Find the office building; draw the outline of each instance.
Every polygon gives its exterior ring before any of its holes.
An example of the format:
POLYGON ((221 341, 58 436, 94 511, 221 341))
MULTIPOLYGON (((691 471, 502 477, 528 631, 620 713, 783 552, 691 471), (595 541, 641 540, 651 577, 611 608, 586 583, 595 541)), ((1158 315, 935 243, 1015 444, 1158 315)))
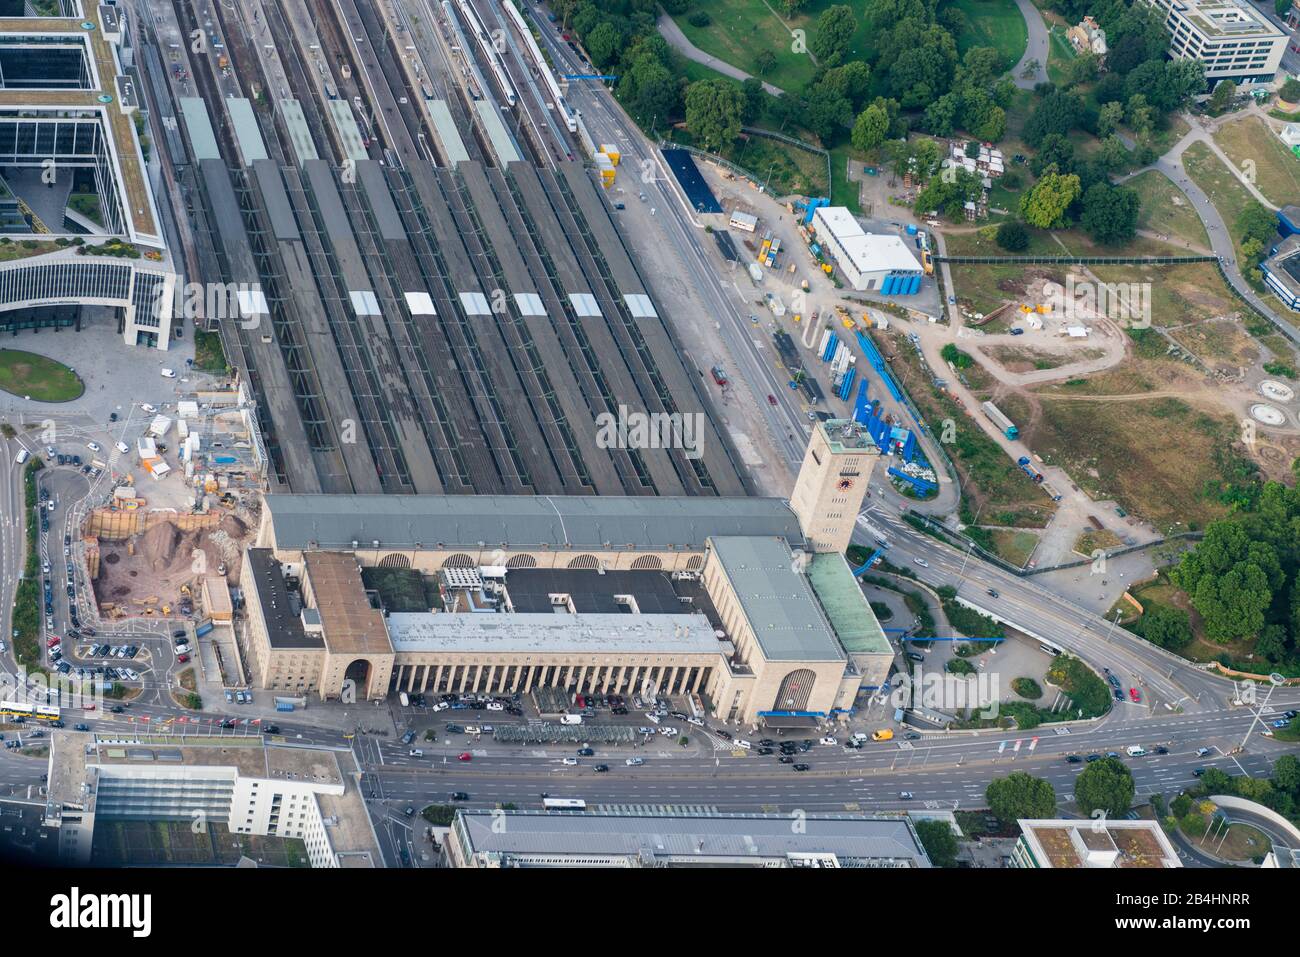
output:
POLYGON ((141 138, 145 125, 127 8, 111 3, 97 4, 87 0, 67 0, 59 5, 59 16, 0 18, 0 164, 10 170, 8 191, 14 202, 0 205, 6 230, 26 226, 41 239, 0 264, 0 329, 72 324, 63 305, 104 306, 114 309, 126 344, 168 348, 177 282, 171 271, 141 138), (144 256, 108 255, 93 248, 111 242, 134 245, 144 256), (72 208, 75 194, 96 212, 93 220, 72 208), (44 181, 47 169, 58 176, 52 184, 44 181))
POLYGON ((1157 820, 1131 820, 1025 819, 1018 822, 1022 833, 1012 852, 1012 866, 1024 868, 1088 869, 1109 868, 1181 868, 1178 855, 1157 820))
POLYGON ((260 736, 249 737, 172 734, 114 737, 82 732, 54 731, 51 739, 44 824, 58 830, 59 858, 67 864, 89 865, 96 824, 117 821, 161 821, 222 824, 232 833, 302 839, 312 867, 382 867, 377 840, 357 784, 358 770, 350 752, 265 744, 260 736))
POLYGON ((1208 91, 1222 80, 1230 80, 1240 87, 1271 83, 1277 74, 1288 39, 1287 35, 1246 0, 1147 0, 1163 15, 1165 27, 1170 36, 1170 56, 1179 59, 1197 59, 1204 63, 1208 91))
POLYGON ((585 813, 461 810, 454 820, 445 845, 450 865, 469 868, 681 868, 694 867, 821 868, 927 868, 932 866, 908 817, 808 815, 795 827, 787 814, 708 814, 623 812, 598 810, 585 813))

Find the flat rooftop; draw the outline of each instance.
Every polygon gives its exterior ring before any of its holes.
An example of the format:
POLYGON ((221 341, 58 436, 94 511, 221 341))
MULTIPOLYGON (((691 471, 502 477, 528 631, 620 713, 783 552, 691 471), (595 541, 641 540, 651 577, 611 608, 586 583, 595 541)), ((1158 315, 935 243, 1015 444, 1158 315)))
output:
POLYGON ((1178 11, 1206 36, 1217 40, 1274 37, 1284 36, 1283 32, 1248 3, 1237 0, 1174 0, 1164 4, 1178 11))
POLYGON ((807 575, 796 571, 788 542, 775 538, 725 537, 711 538, 710 543, 735 591, 743 612, 767 660, 844 661, 845 654, 815 596, 807 575))
POLYGON ((241 581, 241 587, 254 589, 261 609, 270 647, 283 649, 294 648, 322 648, 323 642, 319 635, 305 631, 300 615, 301 604, 297 596, 291 596, 284 577, 281 564, 275 559, 271 550, 266 548, 249 548, 247 552, 252 581, 241 581))
POLYGON ((1182 866, 1175 850, 1158 822, 1150 820, 1107 820, 1101 825, 1094 821, 1036 819, 1019 821, 1023 837, 1039 868, 1121 868, 1162 869, 1182 866))
POLYGON ((871 454, 878 454, 878 447, 865 427, 861 423, 847 419, 828 419, 818 423, 815 427, 821 430, 833 453, 859 451, 871 454))
POLYGON ((332 751, 264 745, 260 736, 245 737, 195 736, 145 736, 129 741, 110 740, 100 735, 86 761, 109 771, 119 767, 146 768, 161 772, 171 768, 202 766, 232 768, 242 777, 289 780, 332 786, 342 785, 345 781, 332 751))
POLYGON ((121 72, 112 43, 102 28, 100 6, 84 1, 80 17, 0 18, 0 34, 19 36, 73 34, 87 37, 99 88, 95 90, 36 91, 32 90, 0 90, 0 109, 21 107, 60 111, 79 109, 94 112, 103 118, 109 131, 115 168, 125 191, 125 215, 132 224, 136 240, 157 246, 161 245, 161 231, 153 213, 153 199, 142 164, 143 160, 132 117, 122 109, 116 94, 115 79, 121 72), (104 103, 100 96, 112 96, 112 102, 104 103))
POLYGON ((692 610, 690 604, 682 601, 669 574, 661 571, 611 571, 603 573, 585 570, 553 569, 510 569, 504 582, 515 613, 553 613, 555 609, 549 596, 564 593, 570 597, 575 611, 581 613, 620 614, 629 613, 629 607, 616 601, 615 596, 631 596, 639 613, 679 615, 692 610))
POLYGON ((319 613, 327 651, 339 654, 383 654, 391 652, 382 612, 371 605, 355 557, 341 552, 309 552, 304 555, 305 575, 310 584, 312 605, 319 613))
POLYGON ((930 862, 906 818, 808 815, 802 829, 791 828, 789 816, 754 814, 670 815, 590 813, 574 814, 517 811, 461 810, 458 816, 470 841, 470 853, 486 852, 507 855, 589 855, 628 856, 641 859, 647 867, 657 863, 736 863, 790 860, 790 855, 834 855, 842 866, 868 866, 931 867, 930 862), (507 826, 493 826, 494 815, 507 817, 507 826))
POLYGON ((610 550, 679 548, 702 551, 710 535, 766 535, 782 537, 796 545, 804 541, 797 519, 784 499, 760 497, 448 495, 317 495, 271 494, 264 498, 278 549, 351 548, 371 549, 377 540, 381 549, 488 548, 564 547, 610 550))
POLYGON ((892 657, 894 652, 871 606, 843 556, 839 552, 813 555, 806 570, 809 581, 834 631, 844 648, 851 654, 883 654, 892 657))
POLYGON ((735 651, 730 642, 718 640, 711 622, 702 614, 655 615, 522 613, 391 613, 387 619, 389 641, 396 653, 443 652, 486 654, 509 654, 530 653, 595 655, 658 654, 730 655, 735 651))

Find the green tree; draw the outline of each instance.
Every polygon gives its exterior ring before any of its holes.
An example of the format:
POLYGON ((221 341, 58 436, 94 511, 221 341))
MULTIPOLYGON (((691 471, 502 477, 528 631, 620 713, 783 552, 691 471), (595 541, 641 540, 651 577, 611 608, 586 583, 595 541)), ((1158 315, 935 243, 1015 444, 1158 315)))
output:
POLYGON ((854 110, 860 110, 865 104, 870 92, 871 71, 869 66, 863 61, 855 60, 825 72, 818 86, 830 88, 850 101, 854 110))
POLYGON ((1103 105, 1098 113, 1097 130, 1099 136, 1106 137, 1116 132, 1118 128, 1122 123, 1124 118, 1124 109, 1123 104, 1117 101, 1112 101, 1103 105))
POLYGON ((1216 84, 1208 103, 1209 110, 1214 113, 1219 113, 1226 107, 1236 93, 1236 84, 1230 80, 1222 80, 1216 84))
POLYGON ((1025 123, 1023 137, 1030 146, 1037 148, 1048 134, 1055 133, 1065 137, 1078 122, 1083 112, 1083 105, 1081 100, 1076 94, 1059 91, 1054 91, 1045 96, 1034 109, 1025 123))
POLYGON ((763 88, 761 81, 753 77, 749 77, 741 83, 744 105, 742 117, 745 123, 753 123, 761 116, 767 99, 767 95, 763 88))
POLYGON ((1140 93, 1135 93, 1129 97, 1126 107, 1126 114, 1129 127, 1136 133, 1140 135, 1149 134, 1153 128, 1155 117, 1155 113, 1144 94, 1140 93))
POLYGON ((594 65, 601 68, 617 61, 625 45, 625 38, 614 22, 605 19, 584 37, 584 45, 594 65))
POLYGON ((1029 231, 1017 220, 1006 220, 999 224, 995 236, 997 244, 1002 248, 1010 252, 1019 252, 1024 250, 1028 247, 1030 240, 1029 231))
POLYGON ((847 98, 833 91, 818 87, 808 94, 805 102, 804 125, 824 143, 830 143, 839 139, 845 129, 850 127, 853 122, 852 108, 847 98))
POLYGON ((1080 194, 1080 181, 1077 175, 1071 174, 1047 173, 1021 198, 1020 209, 1021 216, 1029 225, 1044 229, 1059 228, 1065 226, 1065 215, 1068 208, 1080 194))
POLYGON ((1275 12, 1279 18, 1285 18, 1287 14, 1290 10, 1293 4, 1293 0, 1275 0, 1275 12))
POLYGON ((1274 593, 1283 583, 1284 575, 1276 548, 1269 542, 1252 540, 1249 532, 1238 522, 1226 520, 1211 523, 1206 529, 1204 537, 1171 572, 1171 579, 1188 594, 1193 605, 1202 618, 1206 635, 1212 640, 1226 642, 1255 636, 1265 624, 1265 613, 1272 603, 1274 593))
POLYGON ((1096 79, 1099 71, 1099 59, 1095 53, 1084 53, 1069 61, 1065 69, 1065 79, 1066 85, 1072 87, 1088 83, 1096 79))
POLYGON ((1132 157, 1122 140, 1116 135, 1111 134, 1104 139, 1100 149, 1092 156, 1092 161, 1098 165, 1101 170, 1108 174, 1121 172, 1131 163, 1132 157))
POLYGON ((1182 609, 1166 605, 1150 605, 1137 624, 1136 629, 1139 634, 1148 641, 1168 650, 1176 651, 1184 647, 1191 641, 1193 636, 1188 613, 1182 609))
POLYGON ((681 104, 681 88, 678 80, 658 58, 648 51, 643 51, 630 57, 631 63, 621 76, 616 89, 618 97, 630 114, 646 126, 653 125, 661 130, 669 125, 673 117, 678 116, 681 104))
POLYGON ((937 136, 945 137, 950 136, 955 128, 961 98, 956 94, 950 92, 936 99, 926 107, 924 115, 925 127, 929 132, 937 136))
POLYGON ((863 153, 870 153, 879 147, 884 140, 889 127, 889 119, 886 111, 873 104, 862 111, 855 121, 851 137, 851 142, 854 148, 863 153))
POLYGON ((1272 771, 1272 779, 1276 787, 1280 790, 1295 794, 1300 793, 1300 759, 1290 753, 1279 757, 1275 760, 1272 771))
POLYGON ((974 361, 970 355, 958 349, 956 345, 952 343, 946 343, 941 350, 941 355, 944 360, 959 369, 963 369, 971 367, 974 361))
POLYGON ((848 5, 838 4, 828 8, 820 15, 815 23, 809 47, 811 52, 823 66, 832 67, 839 64, 846 52, 857 25, 852 9, 848 5))
POLYGON ((1279 97, 1286 102, 1293 103, 1300 101, 1300 81, 1293 77, 1288 77, 1279 91, 1279 97))
POLYGON ((1095 811, 1101 810, 1110 818, 1120 818, 1130 810, 1135 791, 1132 775, 1128 768, 1119 760, 1114 758, 1107 758, 1088 764, 1075 780, 1074 791, 1076 803, 1084 814, 1092 816, 1095 811))
POLYGON ((719 78, 696 81, 688 86, 685 99, 685 117, 686 127, 706 149, 724 149, 733 144, 740 132, 742 114, 744 107, 744 98, 738 86, 731 81, 719 78))
POLYGON ((946 820, 922 819, 915 823, 916 832, 933 866, 941 868, 955 868, 958 848, 956 837, 946 820))
POLYGON ((1108 245, 1122 244, 1129 241, 1135 236, 1140 203, 1140 199, 1136 191, 1130 188, 1112 186, 1106 183, 1097 183, 1089 188, 1083 199, 1082 226, 1096 242, 1108 245))
POLYGON ((764 76, 771 72, 777 65, 777 58, 774 52, 769 49, 763 49, 756 54, 754 63, 759 76, 764 76))
POLYGON ((1009 822, 1023 818, 1036 819, 1053 817, 1056 807, 1056 794, 1050 782, 1023 772, 1014 772, 1005 777, 993 779, 986 788, 986 800, 992 813, 1002 822, 1009 822))

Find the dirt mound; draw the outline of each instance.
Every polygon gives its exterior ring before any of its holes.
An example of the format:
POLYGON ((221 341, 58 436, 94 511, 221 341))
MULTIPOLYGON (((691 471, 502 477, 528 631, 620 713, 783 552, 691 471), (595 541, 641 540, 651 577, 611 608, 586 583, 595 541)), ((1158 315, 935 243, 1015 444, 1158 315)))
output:
POLYGON ((228 514, 222 520, 219 526, 220 530, 233 539, 241 539, 247 532, 247 527, 242 520, 233 514, 228 514))
POLYGON ((162 522, 147 530, 139 541, 138 550, 151 569, 155 571, 161 571, 173 561, 182 536, 176 526, 170 522, 162 522))

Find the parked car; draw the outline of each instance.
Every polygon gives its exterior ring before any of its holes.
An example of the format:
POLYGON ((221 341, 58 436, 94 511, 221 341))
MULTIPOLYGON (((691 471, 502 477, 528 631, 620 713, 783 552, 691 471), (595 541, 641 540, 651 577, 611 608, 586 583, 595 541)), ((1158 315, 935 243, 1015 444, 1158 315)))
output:
POLYGON ((1083 758, 1078 755, 1068 755, 1066 758, 1067 763, 1074 764, 1083 763, 1083 758))
POLYGON ((463 762, 467 762, 472 761, 472 754, 469 752, 463 752, 458 755, 458 760, 463 762))
POLYGON ((1137 688, 1131 687, 1129 690, 1129 698, 1135 703, 1140 703, 1141 699, 1141 695, 1137 688))

